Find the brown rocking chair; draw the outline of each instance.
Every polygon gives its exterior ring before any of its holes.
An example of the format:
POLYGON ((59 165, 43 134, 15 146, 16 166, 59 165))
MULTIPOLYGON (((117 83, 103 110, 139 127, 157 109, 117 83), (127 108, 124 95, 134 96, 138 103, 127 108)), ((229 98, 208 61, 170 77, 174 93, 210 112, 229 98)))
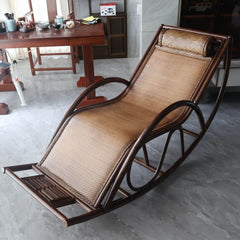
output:
POLYGON ((82 93, 69 109, 57 130, 41 162, 17 166, 6 167, 2 170, 14 179, 34 197, 46 207, 68 226, 86 221, 117 208, 131 201, 144 194, 158 184, 169 175, 184 161, 204 135, 213 119, 221 100, 228 77, 231 54, 231 38, 192 30, 168 26, 161 26, 136 70, 129 81, 119 78, 108 78, 93 84, 82 93), (199 100, 212 77, 218 65, 223 59, 225 72, 223 81, 214 108, 206 121, 198 104, 199 100), (79 104, 86 96, 99 87, 112 82, 126 84, 126 88, 120 95, 103 103, 79 108, 79 104), (162 151, 162 156, 158 162, 150 160, 147 144, 156 138, 166 136, 162 151), (152 173, 152 178, 140 186, 133 183, 133 167, 143 168, 152 173), (168 162, 167 154, 172 137, 176 131, 179 135, 179 141, 180 155, 172 162, 168 162), (85 211, 82 215, 71 217, 66 217, 59 208, 71 204, 79 204, 85 211), (193 113, 196 117, 199 128, 188 129, 184 125, 193 113), (38 175, 23 177, 18 177, 17 172, 30 169, 34 170, 38 175), (185 139, 190 136, 192 140, 187 146, 185 139), (136 156, 142 151, 142 159, 136 156))

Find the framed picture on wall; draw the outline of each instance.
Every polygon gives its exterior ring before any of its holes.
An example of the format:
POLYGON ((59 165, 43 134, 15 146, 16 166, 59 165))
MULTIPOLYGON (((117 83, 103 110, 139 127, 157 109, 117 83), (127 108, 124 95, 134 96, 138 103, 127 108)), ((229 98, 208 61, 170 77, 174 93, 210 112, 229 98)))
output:
POLYGON ((103 16, 115 16, 116 14, 116 4, 114 3, 107 3, 103 4, 100 4, 100 15, 103 16))

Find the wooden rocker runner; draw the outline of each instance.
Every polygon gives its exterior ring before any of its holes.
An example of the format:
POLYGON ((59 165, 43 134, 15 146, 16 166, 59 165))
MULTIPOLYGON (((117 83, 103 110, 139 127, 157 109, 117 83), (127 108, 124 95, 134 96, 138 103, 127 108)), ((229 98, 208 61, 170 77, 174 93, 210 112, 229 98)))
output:
POLYGON ((2 170, 14 179, 34 197, 60 219, 67 226, 83 222, 113 210, 135 199, 150 190, 168 176, 184 161, 204 135, 213 119, 222 98, 228 75, 231 56, 231 41, 230 37, 168 26, 161 26, 133 75, 129 81, 119 78, 107 78, 93 84, 84 91, 76 100, 66 114, 51 141, 42 160, 38 163, 7 167, 2 170), (225 72, 221 88, 214 107, 209 117, 205 120, 198 103, 204 91, 221 61, 224 61, 225 72), (93 91, 107 83, 119 83, 127 85, 120 95, 106 102, 84 107, 78 107, 82 100, 93 91), (162 155, 158 162, 150 160, 147 144, 156 138, 164 136, 166 140, 162 148, 162 155), (174 133, 178 133, 180 154, 173 162, 167 164, 168 148, 174 133), (132 172, 134 167, 145 169, 152 173, 152 178, 141 185, 134 183, 134 176, 132 172), (86 211, 80 216, 67 217, 60 211, 62 206, 78 204, 86 211), (199 126, 198 130, 185 127, 184 123, 190 119, 191 114, 197 115, 195 123, 199 126), (17 172, 34 169, 39 175, 18 178, 17 172), (186 145, 185 138, 191 136, 192 142, 186 145), (141 150, 143 158, 137 157, 141 150))

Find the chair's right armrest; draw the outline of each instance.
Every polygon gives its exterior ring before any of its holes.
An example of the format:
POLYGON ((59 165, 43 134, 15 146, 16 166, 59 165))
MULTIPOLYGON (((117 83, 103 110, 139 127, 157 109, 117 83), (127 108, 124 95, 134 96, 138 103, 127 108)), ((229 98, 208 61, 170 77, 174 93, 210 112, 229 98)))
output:
POLYGON ((182 107, 189 107, 191 111, 195 111, 198 117, 201 127, 202 131, 206 131, 206 125, 203 114, 201 110, 197 104, 191 101, 187 100, 181 100, 171 104, 160 112, 153 120, 150 125, 143 130, 137 141, 141 141, 152 133, 161 121, 168 115, 175 110, 182 107))

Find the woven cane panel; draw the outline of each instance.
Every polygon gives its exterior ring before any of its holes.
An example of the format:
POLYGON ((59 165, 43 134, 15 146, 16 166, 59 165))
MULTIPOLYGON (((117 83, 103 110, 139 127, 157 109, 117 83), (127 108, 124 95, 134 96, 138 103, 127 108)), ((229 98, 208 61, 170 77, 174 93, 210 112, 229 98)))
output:
POLYGON ((123 152, 126 147, 144 128, 149 121, 155 117, 153 112, 141 109, 137 109, 135 105, 129 105, 123 102, 120 102, 113 105, 80 113, 72 118, 59 139, 45 161, 43 162, 42 166, 59 178, 69 186, 82 195, 84 200, 93 205, 106 181, 111 174, 123 152), (146 117, 142 119, 142 114, 146 117))
MULTIPOLYGON (((209 59, 196 59, 162 51, 156 48, 153 53, 131 91, 121 101, 111 105, 82 112, 74 116, 70 121, 43 163, 42 168, 53 173, 56 179, 59 179, 82 196, 83 199, 93 205, 98 197, 101 191, 106 188, 105 184, 118 164, 120 158, 126 148, 151 122, 158 113, 170 104, 176 101, 185 99, 190 99, 197 85, 209 63, 209 59)), ((162 124, 164 124, 177 118, 179 111, 177 111, 173 114, 169 115, 162 124)))
POLYGON ((168 29, 168 30, 162 32, 159 37, 159 46, 161 46, 179 50, 183 51, 190 52, 204 56, 208 56, 211 51, 211 46, 212 40, 213 38, 209 36, 193 33, 185 32, 177 30, 168 29))
POLYGON ((163 51, 160 49, 156 48, 133 87, 131 91, 125 99, 124 101, 133 102, 140 107, 149 109, 157 114, 159 112, 164 108, 177 101, 182 100, 187 100, 192 99, 193 94, 206 69, 210 62, 210 58, 195 58, 172 53, 163 51))

